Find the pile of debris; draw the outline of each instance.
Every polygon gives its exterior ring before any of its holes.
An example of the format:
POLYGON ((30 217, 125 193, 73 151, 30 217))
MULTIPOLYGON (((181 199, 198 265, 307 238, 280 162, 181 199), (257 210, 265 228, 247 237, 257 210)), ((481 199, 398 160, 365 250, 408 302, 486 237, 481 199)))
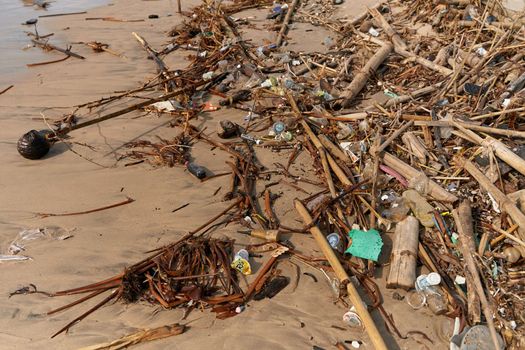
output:
MULTIPOLYGON (((341 298, 348 296, 356 312, 346 315, 349 322, 363 323, 375 348, 387 348, 368 311, 377 307, 398 337, 403 337, 381 305, 381 292, 372 281, 383 246, 382 235, 394 232, 387 287, 413 290, 406 299, 416 310, 426 305, 436 314, 458 319, 453 344, 458 347, 477 330, 477 340, 516 349, 524 346, 525 312, 523 283, 525 254, 525 189, 525 166, 524 125, 525 75, 523 17, 508 12, 498 1, 418 0, 380 4, 352 20, 336 19, 337 6, 325 1, 280 3, 248 0, 224 4, 208 2, 184 14, 188 20, 170 30, 171 42, 162 50, 154 50, 141 35, 134 35, 158 68, 158 78, 133 91, 91 103, 55 124, 57 128, 43 137, 49 142, 58 142, 71 131, 139 109, 171 117, 170 126, 181 131, 171 140, 161 139, 160 144, 144 140, 128 145, 133 149, 123 156, 167 166, 184 165, 200 178, 211 176, 190 161, 190 144, 201 141, 230 154, 231 186, 224 199, 234 203, 206 224, 115 277, 93 285, 52 294, 90 293, 91 298, 109 290, 110 294, 98 307, 116 297, 127 301, 148 300, 167 308, 209 306, 222 318, 235 315, 245 303, 267 286, 280 291, 288 282, 272 270, 278 260, 288 256, 307 262, 310 266, 331 270, 318 261, 310 259, 287 241, 248 247, 247 252, 275 251, 247 290, 240 289, 236 276, 250 270, 249 256, 234 253, 231 240, 210 239, 209 228, 234 222, 248 227, 253 236, 278 241, 280 232, 312 232, 336 276, 334 284, 341 298), (273 207, 279 196, 270 192, 271 186, 282 185, 304 192, 303 183, 319 190, 294 204, 306 226, 299 229, 284 226, 273 207), (326 53, 287 51, 288 38, 299 21, 322 27, 332 33, 324 42, 326 53), (223 107, 247 112, 243 121, 221 120, 216 137, 192 124, 202 112, 212 113, 223 107), (250 14, 267 14, 267 29, 276 31, 275 40, 258 47, 242 36, 243 30, 253 30, 250 14), (79 121, 80 110, 90 111, 142 93, 140 102, 96 119, 79 121), (191 63, 186 69, 170 70, 162 60, 175 50, 188 50, 191 63), (261 164, 256 153, 290 151, 287 164, 275 163, 272 169, 261 164), (310 178, 293 174, 290 169, 302 151, 311 156, 310 178), (366 309, 355 288, 361 288, 378 302, 366 309), (421 262, 431 273, 416 277, 416 267, 421 262), (271 182, 271 176, 283 176, 279 182, 271 182), (162 87, 164 94, 153 91, 162 87)), ((62 329, 66 330, 88 312, 62 329)))

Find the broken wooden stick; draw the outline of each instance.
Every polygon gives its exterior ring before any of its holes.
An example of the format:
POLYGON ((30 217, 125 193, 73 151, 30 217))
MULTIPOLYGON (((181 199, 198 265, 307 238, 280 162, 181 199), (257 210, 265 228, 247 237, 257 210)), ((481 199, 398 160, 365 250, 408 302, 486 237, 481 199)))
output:
POLYGON ((430 179, 423 177, 425 177, 424 173, 420 172, 393 155, 387 152, 382 154, 383 163, 396 171, 408 180, 409 184, 413 182, 418 179, 424 180, 426 183, 425 185, 428 195, 439 201, 448 202, 454 202, 458 200, 456 196, 442 188, 439 184, 430 179))
POLYGON ((407 50, 407 46, 406 44, 388 22, 379 11, 376 7, 369 10, 370 13, 383 29, 390 40, 393 42, 394 46, 402 50, 407 50))
POLYGON ((485 190, 490 193, 500 207, 502 211, 506 212, 514 221, 519 226, 518 233, 520 239, 525 241, 525 214, 500 190, 491 182, 489 178, 482 173, 472 162, 458 155, 455 159, 457 165, 464 168, 480 185, 485 190))
POLYGON ((295 207, 306 226, 310 227, 310 231, 324 255, 329 262, 341 284, 346 286, 349 298, 355 308, 357 313, 362 320, 371 342, 377 350, 387 349, 386 345, 368 310, 351 280, 323 234, 314 222, 310 214, 306 208, 297 198, 295 201, 295 207))
POLYGON ((352 101, 360 92, 365 86, 367 82, 370 77, 377 69, 388 57, 391 53, 393 49, 393 45, 389 43, 385 43, 384 45, 380 47, 378 51, 374 54, 360 71, 356 73, 355 77, 345 91, 340 95, 343 99, 343 107, 349 107, 352 101))
POLYGON ((132 345, 178 335, 182 334, 186 330, 186 326, 175 323, 173 324, 167 325, 151 329, 145 329, 125 336, 113 341, 109 342, 81 348, 80 350, 117 350, 124 349, 132 345))
POLYGON ((117 207, 131 203, 135 201, 135 200, 129 197, 127 197, 127 199, 123 201, 110 205, 94 209, 84 211, 67 213, 60 213, 56 214, 52 213, 36 213, 42 218, 50 217, 65 216, 70 216, 86 214, 105 210, 117 207))
POLYGON ((73 52, 68 49, 64 49, 54 45, 50 44, 46 41, 44 41, 36 39, 31 39, 32 42, 37 45, 45 49, 50 49, 61 52, 69 56, 71 56, 80 59, 84 59, 86 58, 82 56, 73 52))
POLYGON ((494 151, 495 155, 509 165, 522 174, 525 175, 525 161, 519 156, 510 150, 505 144, 498 140, 489 136, 484 139, 472 131, 465 128, 462 124, 452 121, 452 123, 456 128, 460 129, 462 133, 466 134, 468 138, 474 141, 478 144, 494 151))
POLYGON ((132 35, 136 38, 136 40, 140 43, 144 49, 155 62, 158 68, 158 72, 167 80, 167 84, 170 91, 174 91, 177 87, 174 81, 170 79, 171 75, 167 67, 162 59, 160 58, 158 53, 153 49, 151 47, 143 37, 132 31, 132 35))
POLYGON ((459 247, 465 260, 467 268, 473 279, 475 289, 481 302, 482 306, 494 346, 494 349, 500 349, 498 338, 494 323, 494 312, 493 307, 489 304, 482 285, 473 255, 476 251, 476 248, 473 235, 474 233, 472 219, 471 207, 468 200, 464 200, 452 213, 458 230, 460 244, 459 247))

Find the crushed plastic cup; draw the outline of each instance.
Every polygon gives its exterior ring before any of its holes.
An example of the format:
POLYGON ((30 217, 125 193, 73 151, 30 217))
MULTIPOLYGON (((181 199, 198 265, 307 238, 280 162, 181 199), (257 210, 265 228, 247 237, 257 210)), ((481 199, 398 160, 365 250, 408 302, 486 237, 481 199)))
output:
POLYGON ((362 321, 358 314, 354 311, 352 310, 353 306, 352 309, 344 314, 342 319, 347 325, 353 328, 361 327, 362 325, 362 321))
POLYGON ((235 269, 245 275, 249 275, 252 273, 251 268, 251 266, 249 262, 249 252, 244 249, 240 249, 236 254, 232 263, 231 262, 231 267, 235 269))

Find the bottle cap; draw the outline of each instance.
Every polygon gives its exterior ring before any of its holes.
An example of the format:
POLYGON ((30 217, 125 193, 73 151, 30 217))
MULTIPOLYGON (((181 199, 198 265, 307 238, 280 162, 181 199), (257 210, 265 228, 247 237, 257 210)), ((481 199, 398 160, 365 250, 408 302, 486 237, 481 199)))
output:
POLYGON ((332 233, 328 235, 327 234, 326 238, 329 243, 333 249, 337 249, 339 248, 340 238, 338 234, 336 233, 332 233))
POLYGON ((441 281, 441 277, 438 273, 434 272, 432 272, 428 274, 426 278, 429 285, 439 285, 441 281))
POLYGON ((286 126, 285 125, 283 122, 277 122, 273 124, 273 129, 275 133, 276 134, 280 134, 285 131, 286 126))

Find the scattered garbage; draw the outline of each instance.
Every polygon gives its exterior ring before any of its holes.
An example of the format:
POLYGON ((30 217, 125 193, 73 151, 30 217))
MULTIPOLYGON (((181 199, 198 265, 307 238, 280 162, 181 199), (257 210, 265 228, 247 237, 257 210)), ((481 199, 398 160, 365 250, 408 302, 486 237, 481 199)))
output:
MULTIPOLYGON (((158 52, 135 33, 146 54, 157 66, 159 77, 130 92, 79 107, 80 121, 68 114, 54 124, 51 134, 31 130, 20 138, 17 151, 26 159, 41 159, 60 138, 81 128, 138 110, 169 117, 171 130, 178 130, 170 139, 130 141, 122 158, 145 160, 156 166, 185 166, 199 180, 208 176, 204 167, 191 162, 192 144, 200 142, 229 156, 225 164, 228 187, 224 199, 232 204, 221 214, 180 241, 157 250, 157 255, 127 269, 125 274, 96 288, 111 291, 123 287, 117 298, 132 302, 141 298, 166 307, 210 307, 222 319, 244 312, 248 301, 272 298, 291 283, 274 265, 290 255, 310 268, 322 270, 338 300, 361 298, 357 290, 378 302, 373 309, 382 312, 389 331, 401 336, 388 312, 379 307, 384 297, 374 282, 376 269, 388 269, 387 287, 408 290, 405 298, 416 318, 427 308, 438 318, 455 318, 455 347, 463 349, 490 347, 523 348, 524 316, 523 274, 525 230, 524 206, 517 193, 525 186, 525 161, 523 156, 525 79, 521 28, 524 20, 484 1, 390 1, 369 9, 353 19, 337 19, 339 1, 299 4, 297 0, 286 3, 231 2, 213 6, 208 3, 193 8, 185 21, 170 30, 170 41, 158 52), (233 241, 195 235, 220 217, 223 225, 241 224, 256 243, 233 254, 233 241), (294 20, 327 30, 312 51, 293 51, 294 20), (256 43, 243 29, 257 30, 251 18, 233 17, 246 9, 264 11, 273 39, 256 43), (123 97, 138 99, 134 105, 94 118, 84 118, 97 109, 103 110, 123 97), (185 69, 169 70, 163 58, 182 49, 191 62, 185 69), (293 219, 281 203, 291 189, 303 226, 289 227, 293 219), (311 258, 302 243, 294 247, 297 232, 310 232, 319 248, 311 258), (263 265, 255 264, 250 251, 272 252, 263 265), (241 290, 237 278, 255 273, 247 289, 241 290), (202 115, 203 114, 219 124, 210 134, 202 115), (429 273, 416 277, 416 269, 422 264, 429 273), (161 87, 165 94, 151 97, 151 90, 161 87)), ((363 326, 373 347, 387 348, 367 307, 358 304, 342 317, 349 326, 363 326)), ((32 37, 33 44, 82 59, 80 55, 32 37)), ((13 244, 12 251, 21 254, 24 245, 13 244)), ((24 260, 23 254, 0 258, 24 260)), ((93 294, 94 288, 87 286, 82 291, 93 294)), ((81 317, 58 332, 65 331, 81 317)))

